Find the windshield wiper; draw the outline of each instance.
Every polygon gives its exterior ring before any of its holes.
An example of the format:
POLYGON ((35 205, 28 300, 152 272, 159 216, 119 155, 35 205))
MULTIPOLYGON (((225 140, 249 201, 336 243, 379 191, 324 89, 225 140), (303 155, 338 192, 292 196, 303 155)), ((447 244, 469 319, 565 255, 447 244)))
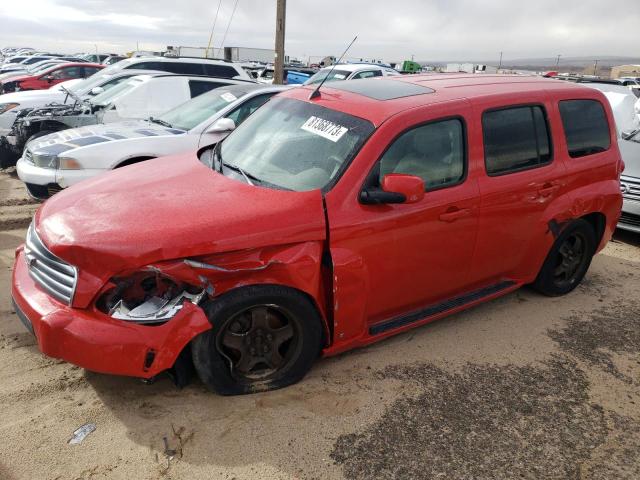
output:
POLYGON ((221 165, 235 171, 239 172, 245 179, 249 185, 254 186, 254 184, 251 180, 252 178, 255 182, 256 181, 260 182, 260 179, 250 174, 248 174, 240 167, 236 165, 227 163, 228 162, 221 161, 221 165))
POLYGON ((246 171, 239 166, 223 161, 220 153, 220 149, 221 141, 212 149, 212 169, 216 170, 220 173, 223 174, 223 167, 226 167, 239 173, 242 175, 249 185, 253 186, 256 185, 252 182, 264 183, 262 180, 255 176, 246 172, 246 171), (216 162, 218 163, 219 167, 216 169, 216 162))
POLYGON ((152 117, 149 117, 148 120, 149 121, 153 123, 159 124, 168 128, 173 128, 171 124, 170 123, 160 119, 152 117))

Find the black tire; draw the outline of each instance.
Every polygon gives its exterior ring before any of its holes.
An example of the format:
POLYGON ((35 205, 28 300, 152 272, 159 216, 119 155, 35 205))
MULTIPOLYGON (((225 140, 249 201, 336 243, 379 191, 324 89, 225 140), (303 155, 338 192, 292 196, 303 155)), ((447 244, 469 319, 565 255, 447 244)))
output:
POLYGON ((318 356, 322 347, 323 331, 321 318, 313 303, 303 294, 291 289, 274 285, 260 285, 239 288, 204 304, 203 308, 213 326, 211 330, 198 335, 191 343, 192 357, 197 373, 204 384, 211 390, 222 395, 246 394, 277 389, 293 384, 302 379, 318 356))
POLYGON ((563 230, 554 243, 533 285, 536 290, 547 296, 558 296, 566 294, 575 289, 583 279, 589 267, 597 246, 595 233, 593 227, 586 220, 579 219, 574 221, 563 230))
POLYGON ((31 135, 27 140, 24 145, 23 152, 26 148, 26 147, 31 141, 43 136, 48 135, 56 132, 53 130, 41 130, 31 135))
POLYGON ((0 145, 0 168, 5 169, 16 165, 16 163, 19 157, 15 152, 3 145, 0 145))

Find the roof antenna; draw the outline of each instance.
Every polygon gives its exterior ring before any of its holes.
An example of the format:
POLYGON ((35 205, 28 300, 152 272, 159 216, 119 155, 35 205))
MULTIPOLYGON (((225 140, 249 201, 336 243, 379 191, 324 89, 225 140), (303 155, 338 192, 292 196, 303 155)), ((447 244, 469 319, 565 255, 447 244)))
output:
POLYGON ((311 100, 320 96, 320 89, 335 68, 342 60, 350 48, 355 42, 358 38, 357 34, 347 47, 341 56, 336 63, 334 63, 331 69, 317 87, 311 94, 308 99, 311 100))

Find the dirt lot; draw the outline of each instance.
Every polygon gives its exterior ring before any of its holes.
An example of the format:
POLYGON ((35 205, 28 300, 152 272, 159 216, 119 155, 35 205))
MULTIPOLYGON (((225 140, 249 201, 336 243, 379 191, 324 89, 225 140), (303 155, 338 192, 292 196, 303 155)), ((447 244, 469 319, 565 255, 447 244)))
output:
POLYGON ((14 248, 20 243, 36 206, 27 200, 18 181, 6 172, 0 172, 0 433, 0 479, 235 479, 293 478, 564 479, 640 479, 640 236, 621 234, 595 260, 585 283, 569 296, 550 300, 524 289, 490 303, 358 351, 319 361, 302 383, 280 391, 233 398, 212 395, 198 382, 178 391, 167 378, 147 386, 134 379, 103 376, 42 356, 11 308, 9 291, 14 248), (79 445, 68 445, 72 432, 89 421, 98 427, 79 445), (164 437, 172 454, 167 455, 164 437))

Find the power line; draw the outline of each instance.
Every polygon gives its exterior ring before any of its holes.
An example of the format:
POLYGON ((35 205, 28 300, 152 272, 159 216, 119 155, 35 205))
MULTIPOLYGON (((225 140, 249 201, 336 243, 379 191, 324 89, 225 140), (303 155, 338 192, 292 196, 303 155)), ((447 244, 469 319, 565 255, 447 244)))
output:
POLYGON ((221 45, 218 51, 218 56, 222 50, 223 49, 226 38, 228 32, 234 16, 239 0, 236 0, 234 6, 233 10, 228 23, 221 45))
POLYGON ((206 57, 207 59, 209 50, 212 44, 213 37, 214 31, 216 24, 222 1, 223 0, 219 0, 218 9, 217 7, 216 13, 212 27, 208 44, 207 48, 205 52, 205 59, 206 57))

